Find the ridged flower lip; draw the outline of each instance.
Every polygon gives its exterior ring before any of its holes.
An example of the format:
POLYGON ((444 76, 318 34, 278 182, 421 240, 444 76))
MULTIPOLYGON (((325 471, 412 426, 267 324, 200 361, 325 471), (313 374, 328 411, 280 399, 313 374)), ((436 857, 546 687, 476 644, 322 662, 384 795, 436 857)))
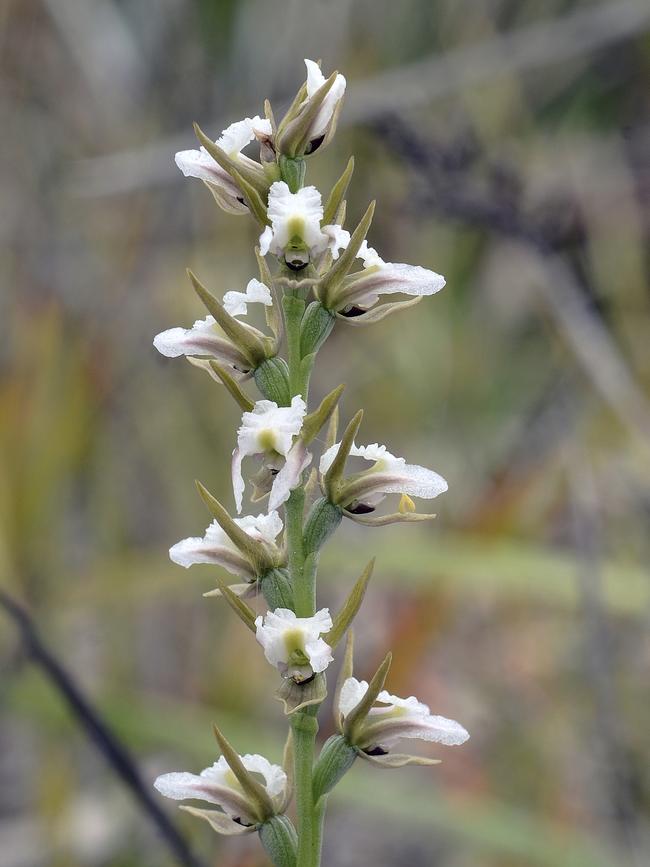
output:
POLYGON ((331 630, 333 623, 328 609, 321 609, 312 617, 301 618, 289 609, 279 608, 258 617, 255 621, 257 640, 263 648, 267 661, 287 677, 292 677, 298 682, 308 679, 314 674, 324 671, 333 659, 331 647, 320 637, 331 630))

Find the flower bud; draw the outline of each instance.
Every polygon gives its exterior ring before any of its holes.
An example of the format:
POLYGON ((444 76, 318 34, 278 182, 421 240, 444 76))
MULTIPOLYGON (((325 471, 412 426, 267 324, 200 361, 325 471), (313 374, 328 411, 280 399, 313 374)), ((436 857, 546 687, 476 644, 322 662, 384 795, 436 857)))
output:
POLYGON ((322 345, 330 334, 335 323, 334 315, 316 300, 308 306, 301 323, 300 340, 300 351, 303 358, 317 351, 322 345))
POLYGON ((260 840, 267 854, 275 867, 296 867, 297 834, 293 825, 286 815, 277 815, 260 825, 258 831, 260 840))
POLYGON ((288 406, 291 402, 291 398, 289 382, 289 373, 287 363, 279 356, 264 360, 256 369, 254 375, 255 382, 263 396, 281 406, 288 406))
POLYGON ((353 764, 357 756, 357 750, 347 742, 341 734, 334 734, 324 744, 314 769, 313 782, 313 792, 314 802, 331 791, 353 764))
POLYGON ((306 521, 304 531, 304 548, 306 555, 318 551, 338 527, 341 522, 343 514, 341 509, 324 498, 320 498, 313 504, 306 521))
POLYGON ((271 610, 282 608, 294 610, 294 598, 293 589, 286 570, 282 569, 273 569, 266 573, 260 580, 260 588, 267 604, 271 610))

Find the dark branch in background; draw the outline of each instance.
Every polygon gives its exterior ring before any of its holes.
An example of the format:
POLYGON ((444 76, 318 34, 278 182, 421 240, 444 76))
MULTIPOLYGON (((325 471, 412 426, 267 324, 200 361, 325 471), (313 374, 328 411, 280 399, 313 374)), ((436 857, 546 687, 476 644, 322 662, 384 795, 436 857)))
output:
POLYGON ((527 211, 520 205, 524 183, 514 168, 495 161, 487 164, 486 180, 481 185, 473 175, 476 164, 486 165, 478 142, 470 135, 446 145, 428 139, 398 115, 386 115, 369 125, 378 140, 414 171, 413 187, 409 194, 410 207, 418 213, 431 212, 509 239, 524 246, 534 255, 548 277, 535 288, 583 370, 601 396, 632 434, 650 444, 650 406, 599 309, 599 302, 583 263, 582 250, 585 233, 578 204, 566 196, 548 200, 534 211, 527 211))
POLYGON ((133 757, 85 696, 72 677, 43 642, 28 612, 6 592, 0 589, 0 605, 18 628, 25 651, 30 659, 39 667, 62 698, 75 719, 124 784, 130 791, 139 807, 155 826, 171 852, 183 867, 205 867, 202 861, 196 858, 183 837, 157 802, 148 784, 144 782, 133 757))

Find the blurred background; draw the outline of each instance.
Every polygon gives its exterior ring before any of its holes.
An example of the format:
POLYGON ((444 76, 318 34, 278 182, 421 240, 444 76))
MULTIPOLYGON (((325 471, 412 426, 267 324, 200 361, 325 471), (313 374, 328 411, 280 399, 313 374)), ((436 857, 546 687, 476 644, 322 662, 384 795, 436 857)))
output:
POLYGON ((167 561, 167 548, 183 536, 199 535, 210 520, 194 490, 195 477, 231 503, 227 462, 240 414, 216 384, 182 360, 164 359, 150 345, 157 332, 204 316, 183 274, 188 265, 214 290, 241 289, 254 273, 252 221, 223 214, 200 182, 184 180, 172 162, 175 150, 194 147, 192 120, 216 137, 230 121, 260 112, 266 95, 280 115, 304 77, 304 56, 347 75, 348 92, 337 140, 309 166, 309 180, 327 192, 353 152, 358 164, 348 200, 351 225, 375 196, 379 206, 369 240, 388 261, 419 263, 447 275, 447 289, 418 307, 363 330, 339 325, 321 353, 314 397, 345 380, 344 415, 366 407, 363 438, 440 471, 450 481, 433 526, 373 530, 347 524, 322 555, 321 603, 336 606, 373 553, 379 562, 358 626, 357 669, 367 677, 390 646, 396 652, 390 691, 420 696, 436 712, 462 721, 473 737, 461 750, 427 749, 445 760, 438 768, 386 772, 358 762, 332 798, 323 864, 331 867, 408 864, 418 867, 606 867, 650 864, 649 785, 650 312, 648 243, 650 187, 650 8, 645 0, 294 0, 4 0, 0 7, 1 64, 0 267, 0 856, 3 867, 155 867, 265 864, 254 837, 226 841, 155 794, 143 805, 158 772, 202 769, 217 757, 209 725, 215 719, 239 749, 280 759, 285 727, 261 652, 223 605, 200 595, 215 586, 209 566, 185 571, 167 561), (115 739, 112 761, 107 760, 107 731, 91 730, 99 718, 115 739), (181 833, 163 829, 154 805, 181 833))

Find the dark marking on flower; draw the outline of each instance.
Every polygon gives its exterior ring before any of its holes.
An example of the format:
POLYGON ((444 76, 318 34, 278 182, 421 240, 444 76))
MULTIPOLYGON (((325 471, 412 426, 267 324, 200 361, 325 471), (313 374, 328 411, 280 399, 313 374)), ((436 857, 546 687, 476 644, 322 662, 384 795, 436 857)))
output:
POLYGON ((338 313, 342 316, 348 318, 352 318, 364 315, 367 311, 366 309, 359 307, 355 305, 351 305, 344 308, 338 313))
POLYGON ((369 505, 363 502, 357 501, 344 508, 346 512, 356 515, 360 515, 367 514, 371 513, 375 511, 375 507, 369 505))
POLYGON ((378 745, 362 751, 367 755, 372 756, 382 756, 388 754, 388 750, 378 745))
POLYGON ((305 150, 305 155, 309 155, 314 153, 322 144, 326 135, 324 134, 311 140, 305 150))

